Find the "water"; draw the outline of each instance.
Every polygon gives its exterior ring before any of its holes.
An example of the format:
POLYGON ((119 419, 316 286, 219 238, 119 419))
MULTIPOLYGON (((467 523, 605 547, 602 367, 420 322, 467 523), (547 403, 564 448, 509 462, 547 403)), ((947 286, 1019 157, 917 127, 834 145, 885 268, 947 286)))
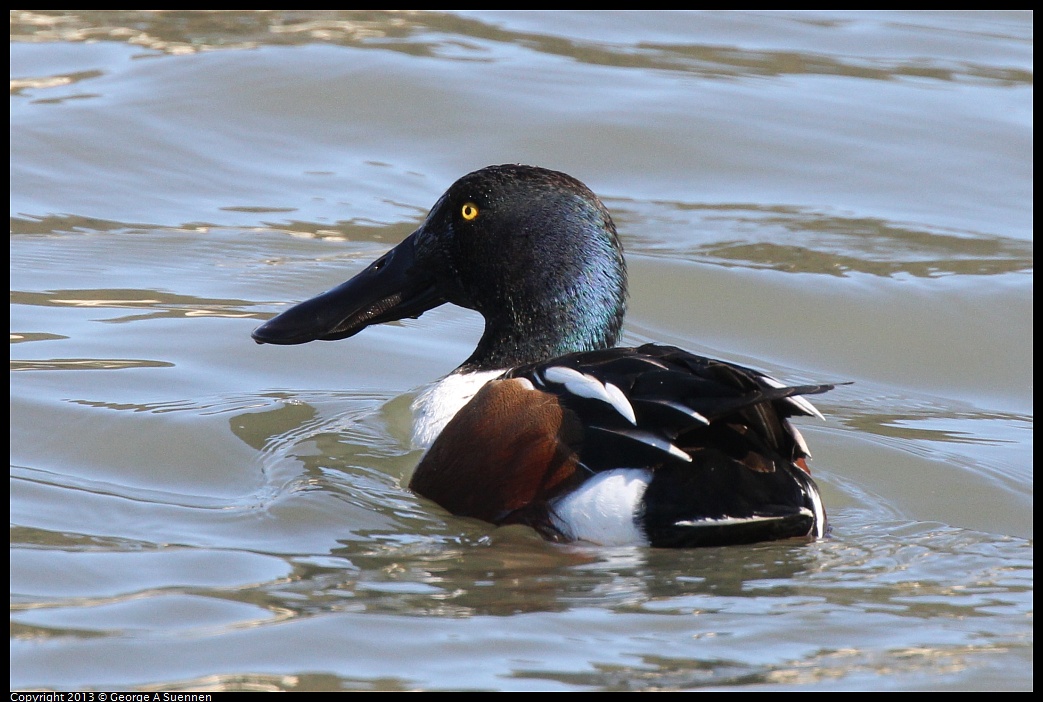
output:
POLYGON ((11 25, 11 687, 50 689, 462 689, 537 690, 734 689, 1032 689, 1032 397, 1032 14, 1023 12, 750 13, 14 12, 11 25), (824 542, 681 551, 550 545, 521 528, 500 529, 447 515, 403 488, 419 456, 408 445, 411 393, 467 358, 482 328, 475 314, 449 307, 337 343, 282 348, 253 345, 248 333, 265 317, 344 280, 410 232, 448 184, 467 171, 503 161, 562 169, 589 184, 614 212, 633 278, 625 343, 656 340, 760 368, 792 382, 854 381, 815 401, 827 420, 802 422, 833 528, 824 542))

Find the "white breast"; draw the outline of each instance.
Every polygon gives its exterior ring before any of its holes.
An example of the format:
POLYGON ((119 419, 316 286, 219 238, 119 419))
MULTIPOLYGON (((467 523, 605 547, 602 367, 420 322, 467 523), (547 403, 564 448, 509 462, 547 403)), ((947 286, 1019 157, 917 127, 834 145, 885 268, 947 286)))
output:
POLYGON ((428 448, 458 411, 469 402, 480 389, 491 380, 503 374, 502 370, 474 372, 454 372, 430 386, 419 394, 412 404, 412 409, 414 416, 414 428, 412 442, 415 448, 428 448))

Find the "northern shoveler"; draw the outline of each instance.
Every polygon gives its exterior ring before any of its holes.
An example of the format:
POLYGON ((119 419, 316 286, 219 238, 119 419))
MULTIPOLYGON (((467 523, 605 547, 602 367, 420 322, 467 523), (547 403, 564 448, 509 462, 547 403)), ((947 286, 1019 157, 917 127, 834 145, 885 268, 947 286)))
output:
POLYGON ((807 467, 808 449, 790 416, 822 416, 803 396, 832 390, 829 384, 787 386, 755 370, 659 345, 615 349, 625 311, 627 276, 621 245, 608 210, 587 186, 563 173, 524 165, 499 165, 475 171, 454 182, 414 233, 344 284, 281 313, 252 332, 257 343, 290 344, 347 338, 374 324, 415 317, 447 301, 480 312, 486 326, 476 349, 463 364, 416 399, 416 442, 428 448, 409 483, 412 490, 454 513, 498 524, 526 524, 552 540, 679 547, 746 543, 793 537, 822 537, 827 521, 818 490, 807 467))

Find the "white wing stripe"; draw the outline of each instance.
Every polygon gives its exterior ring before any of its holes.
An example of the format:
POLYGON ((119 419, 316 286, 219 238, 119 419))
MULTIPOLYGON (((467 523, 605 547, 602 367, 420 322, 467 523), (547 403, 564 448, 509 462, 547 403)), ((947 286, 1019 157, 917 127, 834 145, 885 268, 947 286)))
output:
POLYGON ((546 381, 564 385, 567 391, 579 397, 602 400, 611 406, 632 424, 636 426, 636 416, 632 406, 629 401, 619 388, 611 384, 604 384, 592 376, 567 367, 559 366, 553 366, 543 371, 543 376, 546 381))

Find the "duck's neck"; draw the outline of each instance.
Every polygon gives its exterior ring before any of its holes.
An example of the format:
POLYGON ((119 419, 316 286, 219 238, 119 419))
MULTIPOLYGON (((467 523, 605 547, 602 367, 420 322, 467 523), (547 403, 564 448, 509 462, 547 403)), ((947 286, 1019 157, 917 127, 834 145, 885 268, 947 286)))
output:
POLYGON ((570 353, 611 348, 617 343, 625 311, 626 273, 622 267, 609 270, 587 271, 576 285, 544 288, 540 291, 538 303, 535 296, 513 300, 512 304, 498 307, 496 312, 485 312, 485 331, 474 352, 459 369, 465 371, 481 371, 508 368, 546 360, 570 353))

